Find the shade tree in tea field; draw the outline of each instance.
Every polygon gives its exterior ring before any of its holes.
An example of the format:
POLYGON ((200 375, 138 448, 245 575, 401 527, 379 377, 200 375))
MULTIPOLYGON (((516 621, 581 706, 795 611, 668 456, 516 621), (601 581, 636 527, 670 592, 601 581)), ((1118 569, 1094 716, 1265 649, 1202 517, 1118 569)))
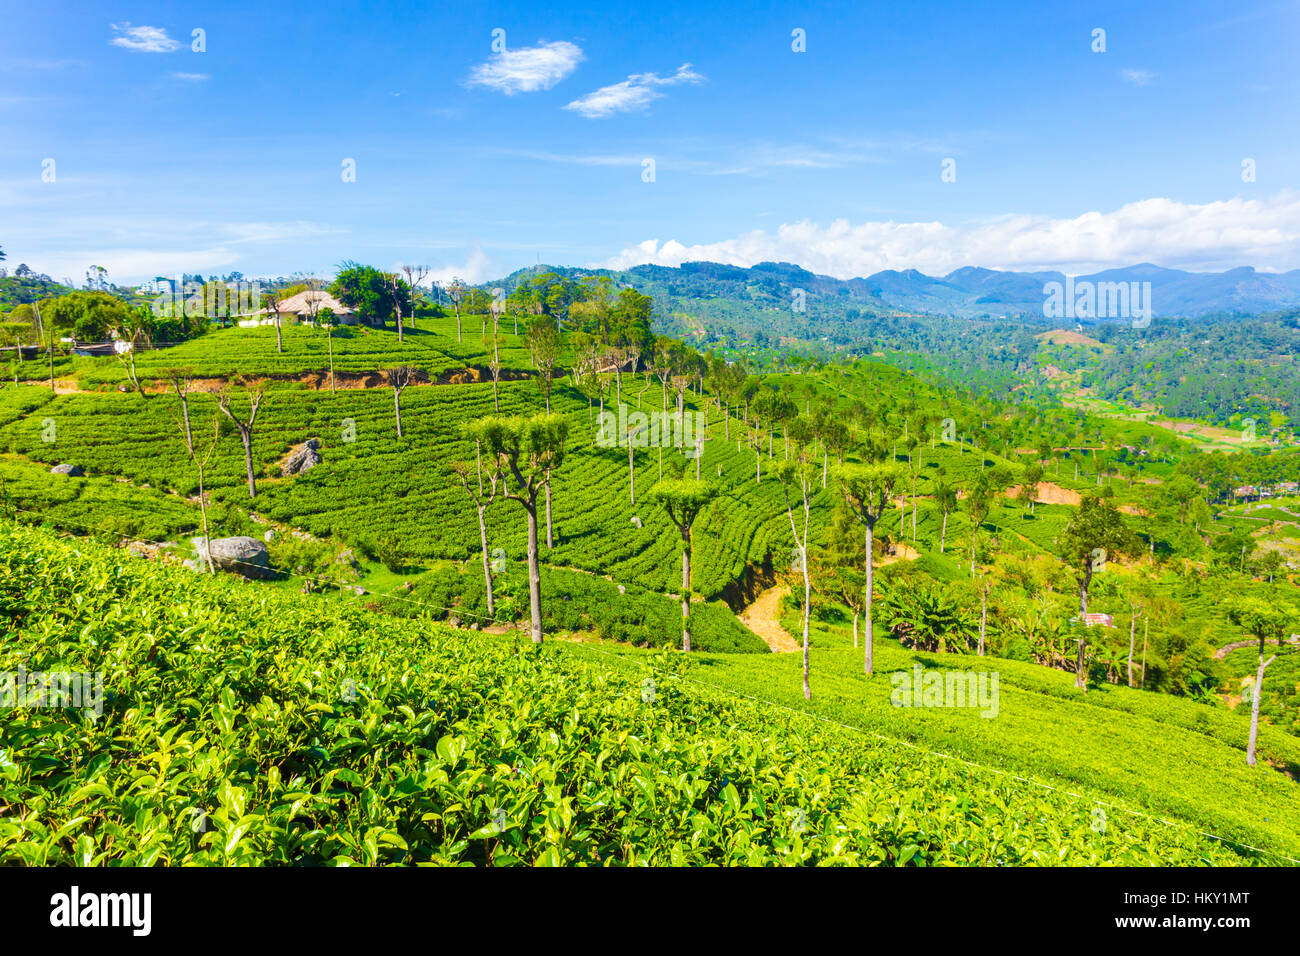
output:
POLYGON ((842 496, 849 511, 865 528, 864 644, 864 673, 870 677, 873 672, 873 632, 872 609, 873 571, 873 540, 876 527, 890 505, 896 487, 903 482, 903 469, 894 463, 873 462, 865 464, 846 464, 839 469, 838 477, 842 496))
POLYGON ((1060 556, 1076 573, 1079 588, 1080 628, 1077 644, 1076 686, 1086 690, 1087 679, 1085 622, 1082 616, 1088 614, 1088 598, 1094 575, 1105 570, 1108 561, 1135 553, 1140 546, 1136 535, 1128 528, 1122 516, 1111 502, 1093 495, 1084 498, 1057 542, 1060 556))
POLYGON ((683 622, 682 651, 691 652, 690 614, 691 584, 691 539, 692 527, 701 510, 716 497, 716 489, 707 482, 689 479, 659 481, 649 489, 651 499, 661 504, 680 534, 682 547, 682 614, 683 622))
POLYGON ((516 502, 524 509, 527 520, 527 548, 531 639, 535 644, 543 641, 538 533, 537 501, 545 486, 548 474, 563 464, 569 423, 561 416, 541 414, 530 417, 516 416, 512 417, 490 416, 470 425, 468 432, 488 456, 490 481, 501 484, 503 498, 516 502))

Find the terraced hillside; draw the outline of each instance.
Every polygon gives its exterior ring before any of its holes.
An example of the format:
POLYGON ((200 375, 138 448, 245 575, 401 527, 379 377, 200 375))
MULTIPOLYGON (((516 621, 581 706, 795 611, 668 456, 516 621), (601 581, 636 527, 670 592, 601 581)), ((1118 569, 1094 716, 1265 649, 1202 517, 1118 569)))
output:
MULTIPOLYGON (((204 576, 134 559, 117 549, 6 523, 0 527, 0 622, 9 636, 0 650, 0 670, 103 672, 101 712, 26 706, 5 712, 0 729, 0 861, 31 864, 534 864, 619 865, 674 863, 901 865, 982 864, 1225 864, 1275 862, 1276 858, 1204 836, 1198 815, 1171 824, 1119 811, 1089 788, 1049 789, 877 738, 872 720, 853 730, 700 686, 714 661, 681 675, 681 661, 636 654, 638 668, 576 645, 515 649, 507 636, 474 635, 426 621, 399 621, 358 607, 257 590, 259 585, 204 576)), ((1295 818, 1296 793, 1257 781, 1253 812, 1295 818)), ((1079 708, 1080 729, 1113 735, 1114 712, 1079 708)), ((1208 746, 1204 734, 1168 720, 1172 746, 1208 746)), ((1223 782, 1208 775, 1181 783, 1190 796, 1222 792, 1223 782)), ((1070 710, 1069 704, 1027 692, 1013 706, 1070 710)))

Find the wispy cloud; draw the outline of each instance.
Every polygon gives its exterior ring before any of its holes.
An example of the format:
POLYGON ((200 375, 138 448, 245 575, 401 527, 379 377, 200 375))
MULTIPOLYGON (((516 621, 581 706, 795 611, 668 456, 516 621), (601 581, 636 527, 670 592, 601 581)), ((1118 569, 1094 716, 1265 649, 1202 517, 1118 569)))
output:
POLYGON ((1156 77, 1158 73, 1144 69, 1124 68, 1120 72, 1122 78, 1128 83, 1132 85, 1141 87, 1149 85, 1156 77))
POLYGON ((521 149, 499 149, 492 152, 522 158, 568 165, 591 166, 640 166, 644 157, 640 155, 624 154, 580 154, 521 149))
POLYGON ((595 167, 640 166, 646 156, 654 156, 659 168, 710 176, 765 175, 781 170, 828 169, 890 162, 889 156, 917 151, 921 147, 912 142, 826 141, 824 145, 758 142, 746 143, 696 141, 688 144, 658 144, 652 150, 593 153, 560 152, 539 149, 495 148, 492 153, 557 164, 595 167))
POLYGON ((57 59, 9 58, 0 63, 0 69, 12 71, 63 70, 87 67, 88 61, 73 58, 57 59))
POLYGON ((164 53, 173 52, 181 47, 181 43, 168 35, 166 28, 151 26, 133 26, 128 22, 121 24, 111 24, 112 29, 118 34, 110 42, 115 45, 137 53, 164 53))
POLYGON ((171 74, 172 78, 183 81, 190 82, 202 82, 210 79, 210 74, 196 73, 176 72, 171 74))
POLYGON ((540 42, 537 46, 503 51, 474 68, 464 84, 469 87, 482 87, 508 95, 550 89, 574 71, 583 57, 582 50, 576 45, 566 41, 540 42))
POLYGON ((56 277, 81 275, 89 263, 104 265, 116 281, 131 281, 182 272, 208 273, 216 269, 239 265, 247 269, 249 261, 266 255, 266 250, 280 244, 290 244, 301 252, 303 245, 345 234, 347 229, 310 221, 185 221, 183 217, 134 217, 129 230, 123 230, 120 215, 78 215, 56 216, 14 236, 10 250, 12 260, 19 248, 32 268, 56 277), (66 238, 70 235, 78 236, 80 244, 70 247, 66 238), (208 241, 204 245, 195 244, 194 236, 204 236, 208 241))
POLYGON ((601 265, 617 269, 647 263, 671 266, 700 259, 748 267, 763 261, 789 261, 822 274, 843 278, 865 276, 881 270, 914 268, 938 276, 964 266, 1030 270, 1054 268, 1079 274, 1148 260, 1172 267, 1217 270, 1250 263, 1261 269, 1300 269, 1300 192, 1283 192, 1264 200, 1233 199, 1197 205, 1158 197, 1127 204, 1111 212, 1087 212, 1071 219, 1012 214, 966 223, 874 221, 855 224, 841 218, 826 225, 805 221, 783 224, 774 231, 756 230, 726 240, 692 245, 651 239, 624 250, 601 265))
POLYGON ((691 70, 691 64, 682 64, 674 76, 662 77, 655 73, 633 74, 623 81, 598 89, 567 104, 564 108, 591 119, 604 118, 617 113, 643 109, 654 100, 663 96, 662 88, 681 84, 702 82, 705 78, 691 70))

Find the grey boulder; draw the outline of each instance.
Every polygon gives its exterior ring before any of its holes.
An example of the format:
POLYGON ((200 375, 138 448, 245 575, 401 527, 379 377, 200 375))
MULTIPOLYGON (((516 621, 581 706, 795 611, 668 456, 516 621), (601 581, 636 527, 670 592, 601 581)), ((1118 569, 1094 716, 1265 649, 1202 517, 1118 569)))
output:
POLYGON ((80 466, 68 463, 54 465, 51 469, 51 474, 60 474, 72 477, 79 477, 84 476, 85 472, 80 466))
MULTIPOLYGON (((207 551, 216 567, 253 579, 266 579, 275 576, 270 564, 269 552, 265 543, 249 536, 234 536, 211 540, 207 547, 207 551)), ((196 539, 200 552, 199 557, 201 563, 205 560, 202 539, 196 539)))
POLYGON ((282 476, 287 477, 300 474, 307 471, 321 463, 320 442, 318 438, 312 438, 292 448, 281 469, 282 476))

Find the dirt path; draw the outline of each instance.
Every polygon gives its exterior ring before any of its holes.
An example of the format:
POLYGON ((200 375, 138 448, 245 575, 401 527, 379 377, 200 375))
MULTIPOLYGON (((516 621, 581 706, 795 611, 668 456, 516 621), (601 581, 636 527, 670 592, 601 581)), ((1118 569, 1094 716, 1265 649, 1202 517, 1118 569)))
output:
MULTIPOLYGON (((1048 481, 1040 481, 1036 489, 1035 500, 1040 503, 1079 506, 1082 500, 1081 495, 1077 492, 1048 481)), ((1017 497, 1021 490, 1021 485, 1013 485, 1004 492, 1006 498, 1013 499, 1017 497)))
POLYGON ((773 652, 790 652, 800 650, 800 645, 782 627, 779 622, 780 598, 789 591, 785 585, 779 585, 761 592, 755 601, 739 615, 739 620, 765 642, 773 652))
MULTIPOLYGON (((79 392, 77 380, 55 379, 53 391, 58 395, 75 394, 79 392)), ((20 383, 24 385, 46 388, 49 389, 50 385, 48 378, 42 380, 24 381, 20 383)))
MULTIPOLYGON (((1220 660, 1224 659, 1228 654, 1235 650, 1247 647, 1258 647, 1259 643, 1257 639, 1253 639, 1228 643, 1214 652, 1214 657, 1220 660)), ((1283 643, 1286 645, 1292 645, 1300 643, 1300 635, 1293 634, 1283 643)), ((1266 646, 1280 646, 1270 642, 1266 646)))

